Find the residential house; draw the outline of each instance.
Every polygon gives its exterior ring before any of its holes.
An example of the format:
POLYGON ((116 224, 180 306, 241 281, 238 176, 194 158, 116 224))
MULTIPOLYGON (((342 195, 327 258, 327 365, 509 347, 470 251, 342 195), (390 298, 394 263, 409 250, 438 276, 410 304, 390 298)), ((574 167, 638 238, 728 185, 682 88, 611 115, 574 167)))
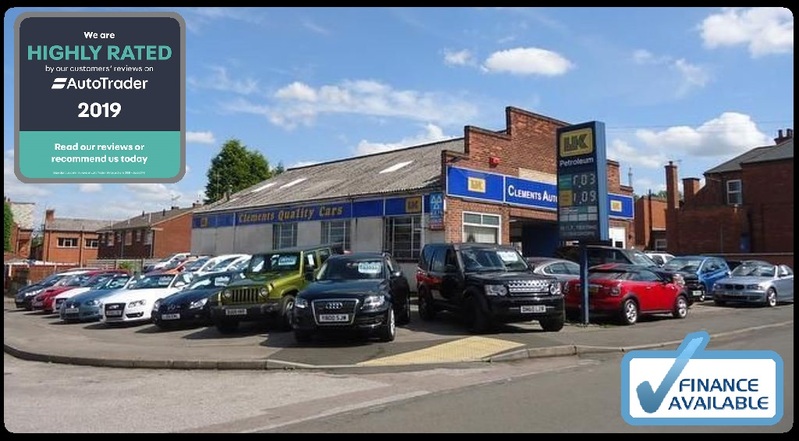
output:
POLYGON ((634 203, 634 216, 635 248, 657 251, 667 251, 666 222, 666 211, 667 203, 666 199, 654 195, 650 192, 649 194, 637 198, 634 203))
POLYGON ((87 262, 97 259, 99 243, 99 231, 114 221, 72 218, 55 218, 55 209, 46 209, 45 214, 45 220, 42 230, 42 241, 34 254, 35 258, 45 261, 86 266, 87 262))
POLYGON ((99 253, 99 259, 131 259, 164 258, 176 253, 189 252, 191 245, 192 221, 192 212, 203 204, 195 203, 191 207, 181 208, 177 206, 153 212, 142 212, 142 214, 111 225, 102 231, 99 253))
POLYGON ((692 254, 699 253, 723 255, 731 259, 761 259, 793 266, 794 234, 794 175, 793 130, 788 128, 784 134, 780 129, 774 145, 756 147, 704 172, 705 185, 701 187, 699 178, 683 178, 683 202, 678 201, 678 167, 671 162, 666 166, 667 204, 667 231, 668 251, 673 254, 692 254))
POLYGON ((17 202, 11 201, 8 197, 4 200, 10 205, 13 216, 14 224, 12 228, 11 236, 10 240, 12 248, 9 255, 13 258, 21 258, 26 259, 31 256, 31 243, 35 226, 34 216, 35 204, 31 202, 17 202))

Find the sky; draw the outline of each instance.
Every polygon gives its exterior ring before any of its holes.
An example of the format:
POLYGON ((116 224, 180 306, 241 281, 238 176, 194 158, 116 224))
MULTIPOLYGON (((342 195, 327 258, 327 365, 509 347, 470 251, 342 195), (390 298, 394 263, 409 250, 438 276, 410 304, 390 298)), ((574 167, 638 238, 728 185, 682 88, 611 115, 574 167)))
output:
POLYGON ((237 139, 250 149, 260 151, 273 166, 294 167, 463 136, 466 124, 496 131, 505 129, 505 107, 513 106, 571 123, 598 121, 605 123, 607 156, 620 163, 623 185, 632 185, 636 194, 665 190, 665 166, 670 160, 677 164, 680 177, 701 177, 705 171, 754 147, 773 144, 778 131, 793 127, 793 15, 789 9, 775 7, 737 8, 578 8, 289 8, 201 7, 164 9, 122 8, 12 8, 4 16, 4 195, 13 201, 34 203, 40 220, 46 208, 55 209, 56 217, 119 220, 176 205, 184 207, 203 198, 209 164, 226 140, 237 139), (30 11, 167 11, 180 13, 186 23, 186 81, 187 167, 184 179, 174 184, 25 184, 14 175, 14 20, 21 13, 30 11))

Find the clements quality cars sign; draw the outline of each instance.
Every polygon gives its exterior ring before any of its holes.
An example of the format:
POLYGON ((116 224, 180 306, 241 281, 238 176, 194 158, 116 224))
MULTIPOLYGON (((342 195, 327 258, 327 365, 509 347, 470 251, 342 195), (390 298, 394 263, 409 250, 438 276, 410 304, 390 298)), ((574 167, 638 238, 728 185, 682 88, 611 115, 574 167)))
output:
POLYGON ((782 419, 784 406, 783 360, 776 352, 752 350, 704 350, 710 338, 707 332, 702 331, 688 334, 676 351, 641 350, 629 352, 622 360, 622 418, 631 425, 774 425, 782 419))
POLYGON ((185 172, 185 21, 176 13, 123 12, 119 13, 28 13, 20 15, 15 24, 15 174, 22 182, 115 183, 167 183, 180 181, 185 172))

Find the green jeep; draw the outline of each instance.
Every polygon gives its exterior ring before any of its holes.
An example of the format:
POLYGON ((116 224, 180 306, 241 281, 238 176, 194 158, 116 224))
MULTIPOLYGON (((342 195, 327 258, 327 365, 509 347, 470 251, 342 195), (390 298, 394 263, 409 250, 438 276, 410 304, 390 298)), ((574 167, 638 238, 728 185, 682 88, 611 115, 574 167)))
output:
POLYGON ((291 330, 290 316, 296 296, 313 277, 324 261, 333 254, 338 254, 337 250, 329 245, 301 248, 281 249, 253 255, 247 268, 244 273, 245 278, 231 283, 212 300, 210 309, 212 321, 220 333, 234 332, 242 321, 262 321, 276 324, 281 330, 291 330))

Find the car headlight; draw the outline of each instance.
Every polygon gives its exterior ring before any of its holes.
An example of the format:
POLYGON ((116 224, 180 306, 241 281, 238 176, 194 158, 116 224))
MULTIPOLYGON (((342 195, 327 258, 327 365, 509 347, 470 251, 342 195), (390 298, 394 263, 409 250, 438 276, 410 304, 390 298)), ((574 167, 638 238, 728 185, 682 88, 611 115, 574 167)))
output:
POLYGON ((25 297, 29 297, 37 295, 43 290, 39 289, 38 290, 34 290, 27 293, 25 293, 25 297))
POLYGON ((269 289, 265 287, 264 287, 259 290, 259 292, 260 296, 265 297, 267 297, 269 292, 269 289))
POLYGON ((385 297, 381 295, 370 295, 365 298, 363 308, 366 309, 376 309, 380 307, 386 303, 385 297))
POLYGON ((227 290, 223 291, 223 297, 227 299, 230 299, 232 296, 232 294, 230 290, 227 290))
POLYGON ((160 306, 161 300, 160 298, 153 303, 153 310, 158 310, 160 306))
POLYGON ((194 309, 201 308, 205 306, 208 300, 208 297, 192 302, 189 306, 190 309, 194 309))
POLYGON ((712 287, 712 289, 713 291, 721 289, 721 285, 718 283, 714 283, 712 287))
POLYGON ((749 284, 751 285, 746 285, 746 289, 749 290, 764 290, 764 289, 761 285, 757 284, 749 284))
POLYGON ((296 297, 294 307, 304 309, 302 308, 307 308, 309 304, 307 299, 306 299, 302 297, 296 297))
POLYGON ((98 306, 102 304, 101 300, 97 299, 93 299, 86 301, 85 305, 90 306, 98 306))
POLYGON ((503 285, 485 285, 485 294, 488 296, 503 296, 507 294, 507 288, 503 285))
POLYGON ((559 281, 554 283, 550 284, 549 291, 550 295, 556 295, 560 294, 561 289, 559 281))
POLYGON ((132 308, 140 306, 144 306, 146 305, 146 301, 145 299, 142 299, 134 301, 128 303, 128 308, 132 308))

